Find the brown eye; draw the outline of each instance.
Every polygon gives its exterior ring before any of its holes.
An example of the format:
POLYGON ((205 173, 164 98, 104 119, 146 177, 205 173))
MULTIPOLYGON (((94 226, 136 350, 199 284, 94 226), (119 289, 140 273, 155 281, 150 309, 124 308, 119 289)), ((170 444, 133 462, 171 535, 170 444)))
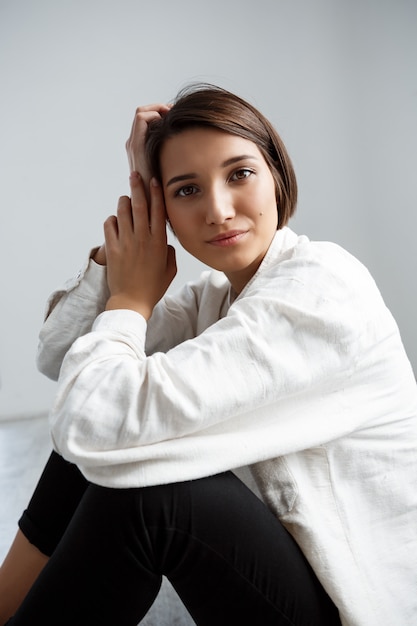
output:
POLYGON ((193 195, 196 191, 196 187, 193 185, 188 185, 180 188, 176 191, 175 195, 178 196, 183 197, 193 195))
POLYGON ((233 173, 232 177, 231 175, 231 180, 242 180, 247 178, 254 173, 253 170, 246 168, 242 168, 233 173))

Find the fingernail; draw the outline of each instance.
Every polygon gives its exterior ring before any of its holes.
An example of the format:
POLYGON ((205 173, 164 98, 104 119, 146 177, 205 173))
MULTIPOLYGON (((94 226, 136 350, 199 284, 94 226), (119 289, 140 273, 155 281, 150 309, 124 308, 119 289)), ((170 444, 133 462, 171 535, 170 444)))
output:
POLYGON ((132 172, 131 172, 129 177, 131 181, 135 180, 139 180, 140 178, 140 176, 138 172, 134 171, 132 172))
POLYGON ((158 187, 159 185, 159 184, 158 180, 154 177, 152 177, 151 181, 151 185, 154 187, 158 187))

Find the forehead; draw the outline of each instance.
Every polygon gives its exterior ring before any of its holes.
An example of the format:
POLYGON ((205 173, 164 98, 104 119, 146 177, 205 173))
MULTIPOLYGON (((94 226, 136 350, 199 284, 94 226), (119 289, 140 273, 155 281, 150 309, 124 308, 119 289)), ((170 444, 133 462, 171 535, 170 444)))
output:
POLYGON ((263 156, 255 143, 245 138, 212 128, 199 128, 185 129, 180 133, 169 138, 165 141, 160 154, 160 166, 163 177, 171 175, 173 171, 182 170, 198 171, 200 167, 205 169, 209 167, 221 167, 224 162, 233 157, 245 155, 263 160, 263 156))

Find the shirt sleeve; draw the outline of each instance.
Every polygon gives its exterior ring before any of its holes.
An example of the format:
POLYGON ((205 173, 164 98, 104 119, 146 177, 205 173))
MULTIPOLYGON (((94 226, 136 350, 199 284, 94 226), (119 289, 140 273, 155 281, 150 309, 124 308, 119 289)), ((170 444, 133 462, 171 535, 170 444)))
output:
POLYGON ((161 352, 148 356, 145 351, 146 321, 137 313, 130 311, 108 311, 98 317, 90 332, 76 340, 64 359, 51 419, 53 439, 57 450, 67 459, 78 464, 90 480, 112 486, 127 486, 175 480, 176 476, 168 469, 187 457, 189 461, 203 453, 206 476, 226 466, 234 467, 323 442, 354 428, 354 424, 334 419, 331 406, 343 406, 343 395, 363 346, 365 313, 357 309, 358 299, 332 272, 308 270, 306 276, 290 266, 277 278, 267 275, 232 305, 227 315, 196 337, 185 341, 165 353, 161 352), (156 458, 167 468, 163 478, 150 469, 156 458), (141 469, 149 471, 145 479, 139 478, 141 469), (267 438, 274 441, 272 445, 264 445, 267 438))
POLYGON ((83 267, 76 276, 68 281, 63 288, 54 292, 50 297, 47 303, 44 323, 39 334, 37 357, 37 368, 48 377, 54 380, 58 379, 63 358, 75 339, 91 331, 92 325, 97 316, 103 311, 109 295, 107 286, 106 267, 99 265, 89 258, 83 267))
MULTIPOLYGON (((47 302, 45 320, 39 335, 37 358, 38 370, 53 380, 57 381, 64 356, 76 339, 90 332, 95 319, 104 311, 109 295, 106 274, 106 267, 96 263, 90 258, 76 276, 68 281, 63 288, 54 292, 47 302)), ((199 292, 203 289, 210 272, 204 272, 199 280, 185 285, 177 294, 165 296, 155 308, 147 330, 146 341, 146 351, 148 355, 158 351, 165 352, 173 346, 195 336, 198 331, 196 324, 199 305, 199 292)))

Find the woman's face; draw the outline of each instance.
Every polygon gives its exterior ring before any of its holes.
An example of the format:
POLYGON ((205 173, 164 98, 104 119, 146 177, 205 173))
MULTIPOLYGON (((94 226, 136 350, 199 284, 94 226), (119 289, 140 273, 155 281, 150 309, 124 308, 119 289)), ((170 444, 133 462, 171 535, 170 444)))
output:
POLYGON ((268 166, 256 144, 244 138, 209 128, 196 128, 187 130, 170 138, 164 143, 160 157, 162 180, 167 214, 173 229, 181 245, 190 253, 205 264, 226 274, 235 290, 239 293, 257 270, 276 232, 278 219, 274 179, 268 166))

